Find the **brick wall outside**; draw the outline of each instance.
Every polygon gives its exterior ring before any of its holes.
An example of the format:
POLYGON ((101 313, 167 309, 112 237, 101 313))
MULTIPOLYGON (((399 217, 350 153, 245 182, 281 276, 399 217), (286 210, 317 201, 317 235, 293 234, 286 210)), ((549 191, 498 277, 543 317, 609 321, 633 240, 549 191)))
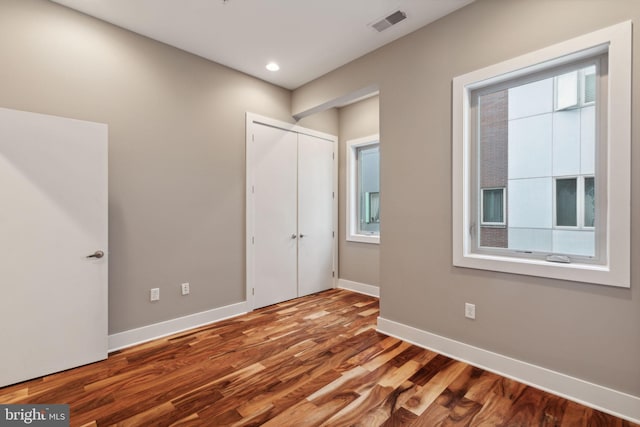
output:
MULTIPOLYGON (((508 180, 508 90, 503 90, 498 92, 487 94, 480 97, 480 153, 481 166, 479 179, 481 188, 507 188, 508 180)), ((491 227, 480 227, 480 245, 487 247, 508 247, 508 231, 506 227, 501 228, 491 227)))
POLYGON ((481 246, 488 247, 499 247, 504 248, 508 247, 508 233, 507 228, 485 227, 480 227, 480 238, 481 246))

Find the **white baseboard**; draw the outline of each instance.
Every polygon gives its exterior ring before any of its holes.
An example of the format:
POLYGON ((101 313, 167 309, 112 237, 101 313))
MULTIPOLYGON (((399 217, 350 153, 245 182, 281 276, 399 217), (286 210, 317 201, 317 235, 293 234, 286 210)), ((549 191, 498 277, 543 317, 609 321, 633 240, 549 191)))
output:
POLYGON ((615 416, 636 423, 640 423, 640 397, 634 396, 576 378, 554 371, 444 337, 403 324, 379 317, 377 329, 381 333, 398 338, 419 346, 498 374, 615 416))
POLYGON ((380 294, 380 290, 378 286, 370 285, 340 278, 338 281, 338 288, 344 289, 375 297, 379 298, 380 294))
POLYGON ((170 335, 190 329, 233 317, 247 313, 247 306, 246 302, 243 302, 217 308, 154 324, 109 335, 108 340, 108 351, 110 352, 170 335))

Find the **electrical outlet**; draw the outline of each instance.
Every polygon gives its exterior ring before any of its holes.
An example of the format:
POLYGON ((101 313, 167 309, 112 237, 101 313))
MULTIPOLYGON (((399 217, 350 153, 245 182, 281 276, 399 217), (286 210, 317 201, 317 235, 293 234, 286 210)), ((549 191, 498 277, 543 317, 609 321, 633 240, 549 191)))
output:
POLYGON ((181 292, 183 296, 186 295, 188 295, 190 292, 190 287, 189 283, 182 283, 181 286, 181 292))
POLYGON ((475 304, 467 303, 465 303, 465 317, 471 319, 475 319, 475 304))
POLYGON ((152 288, 150 291, 150 301, 158 301, 160 298, 160 289, 158 288, 152 288))

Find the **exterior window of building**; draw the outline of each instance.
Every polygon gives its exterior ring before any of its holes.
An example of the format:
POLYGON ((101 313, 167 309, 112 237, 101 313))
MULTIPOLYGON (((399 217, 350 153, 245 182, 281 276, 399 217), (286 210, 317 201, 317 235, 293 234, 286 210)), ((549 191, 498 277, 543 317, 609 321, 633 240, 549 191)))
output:
POLYGON ((630 22, 597 32, 454 79, 454 250, 454 265, 629 287, 630 162, 630 98, 627 92, 630 87, 630 22), (617 218, 624 223, 625 232, 620 231, 617 218), (617 227, 608 227, 614 220, 617 227))
POLYGON ((492 189, 482 189, 481 204, 482 219, 481 221, 482 225, 503 226, 506 224, 505 217, 505 188, 494 188, 492 189))
POLYGON ((594 65, 580 70, 575 70, 555 77, 555 110, 559 111, 574 108, 578 108, 594 104, 596 100, 596 69, 594 65))
POLYGON ((561 227, 577 227, 577 178, 565 178, 563 179, 556 179, 556 226, 561 227))
POLYGON ((347 141, 347 217, 348 221, 347 232, 347 240, 369 243, 379 243, 380 229, 380 163, 379 140, 378 134, 369 137, 347 141))
POLYGON ((572 227, 576 229, 589 229, 591 233, 595 225, 595 215, 596 205, 594 176, 588 177, 556 178, 555 183, 555 228, 572 227))

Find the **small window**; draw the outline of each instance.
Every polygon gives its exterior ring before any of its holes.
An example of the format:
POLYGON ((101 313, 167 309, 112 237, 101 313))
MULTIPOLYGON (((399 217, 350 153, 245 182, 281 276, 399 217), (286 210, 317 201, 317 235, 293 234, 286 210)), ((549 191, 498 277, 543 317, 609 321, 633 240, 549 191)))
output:
POLYGON ((558 111, 582 107, 595 104, 596 98, 596 65, 576 70, 556 76, 554 80, 555 88, 555 110, 558 111))
POLYGON ((578 229, 587 229, 595 227, 595 213, 596 209, 595 186, 595 180, 593 176, 582 176, 584 177, 558 178, 555 181, 555 222, 554 224, 556 228, 571 227, 578 229))
POLYGON ((503 226, 506 224, 505 217, 505 188, 493 188, 491 189, 482 189, 481 203, 482 207, 481 206, 482 217, 481 224, 489 226, 503 226))
POLYGON ((346 142, 347 152, 347 240, 368 243, 379 243, 380 229, 380 163, 379 140, 378 134, 369 137, 348 141, 346 142))
POLYGON ((556 226, 561 227, 577 227, 577 178, 569 178, 567 179, 556 179, 556 226))
POLYGON ((625 22, 457 77, 453 81, 453 265, 458 266, 625 287, 630 286, 630 240, 631 22, 625 22))

